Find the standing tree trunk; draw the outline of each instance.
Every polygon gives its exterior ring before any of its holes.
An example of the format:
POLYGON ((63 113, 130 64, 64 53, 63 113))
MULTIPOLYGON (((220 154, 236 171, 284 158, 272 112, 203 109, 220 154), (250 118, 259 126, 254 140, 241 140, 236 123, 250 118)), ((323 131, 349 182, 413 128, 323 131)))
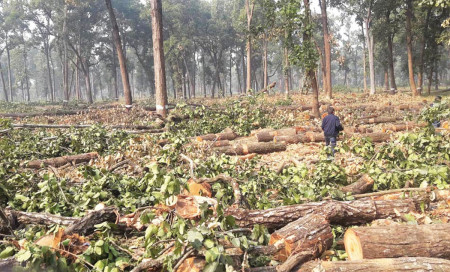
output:
POLYGON ((44 40, 44 47, 46 58, 47 69, 48 77, 48 85, 52 103, 54 100, 54 94, 53 85, 51 68, 50 59, 50 53, 51 55, 50 49, 49 42, 47 38, 45 42, 44 40))
POLYGON ((63 51, 64 49, 63 56, 63 78, 64 94, 64 98, 65 102, 69 102, 69 61, 67 49, 67 41, 68 37, 67 30, 67 3, 65 3, 64 6, 64 11, 63 32, 63 36, 64 34, 63 41, 63 51))
POLYGON ((203 51, 201 60, 202 62, 202 70, 203 74, 202 72, 203 89, 203 92, 205 99, 207 95, 206 86, 206 77, 205 60, 205 54, 203 51))
POLYGON ((389 78, 388 67, 384 67, 384 80, 385 90, 386 92, 389 91, 389 78))
POLYGON ((90 69, 88 61, 85 61, 83 65, 84 66, 83 70, 85 78, 86 90, 86 95, 88 100, 88 104, 92 104, 93 102, 93 98, 91 85, 90 74, 90 69))
POLYGON ((325 90, 328 98, 332 99, 332 91, 331 68, 331 46, 330 41, 331 43, 328 25, 327 10, 327 1, 325 0, 320 0, 321 10, 322 23, 323 31, 324 46, 325 60, 325 64, 324 77, 326 80, 326 88, 325 90))
MULTIPOLYGON (((364 94, 368 89, 367 88, 367 79, 366 62, 366 39, 364 38, 363 41, 363 55, 362 53, 363 59, 363 90, 364 94)), ((361 25, 361 29, 363 36, 365 37, 366 36, 364 32, 364 27, 362 23, 361 25)))
POLYGON ((247 75, 246 88, 246 92, 248 92, 251 88, 251 67, 252 69, 251 61, 252 43, 250 30, 251 32, 251 25, 253 14, 255 3, 251 0, 246 0, 245 3, 246 12, 247 16, 247 29, 248 33, 246 49, 247 53, 247 75))
POLYGON ((393 48, 393 35, 391 34, 390 33, 387 40, 388 42, 388 64, 390 79, 390 84, 391 92, 394 93, 397 91, 397 88, 395 80, 394 67, 393 48))
POLYGON ((153 42, 154 62, 155 83, 156 91, 156 107, 157 113, 165 117, 167 114, 167 95, 166 84, 165 65, 165 61, 163 43, 162 9, 162 5, 161 0, 150 0, 151 5, 152 25, 152 38, 153 42))
POLYGON ((8 78, 8 82, 10 94, 10 100, 11 102, 14 100, 13 97, 14 92, 13 91, 12 74, 11 65, 10 50, 9 48, 8 37, 6 37, 6 42, 7 60, 8 78))
POLYGON ((8 94, 8 90, 7 90, 5 81, 3 71, 2 65, 0 60, 0 73, 2 84, 3 91, 4 93, 5 101, 8 102, 9 102, 8 94))
POLYGON ((372 10, 373 0, 371 0, 369 4, 369 7, 367 12, 367 16, 364 21, 366 30, 366 39, 368 47, 369 57, 369 64, 370 84, 370 95, 374 95, 375 93, 375 83, 374 52, 374 45, 372 29, 371 30, 372 10))
MULTIPOLYGON (((319 91, 318 89, 315 69, 312 65, 312 67, 307 67, 307 75, 310 81, 313 92, 313 106, 312 113, 314 117, 319 118, 320 118, 319 101, 318 94, 319 96, 319 91)), ((311 41, 311 37, 309 33, 310 29, 307 27, 309 27, 311 23, 310 4, 310 0, 303 0, 305 8, 305 24, 306 24, 305 28, 306 28, 304 32, 303 33, 303 39, 304 43, 312 47, 314 46, 313 42, 311 41)))
POLYGON ((263 86, 264 90, 267 90, 268 82, 268 54, 267 35, 268 34, 264 33, 263 42, 263 59, 264 71, 263 78, 264 76, 264 81, 263 86))
POLYGON ((428 33, 428 27, 430 19, 432 9, 430 6, 427 10, 425 23, 423 27, 423 31, 421 39, 421 44, 419 60, 418 82, 418 93, 421 94, 423 89, 423 84, 424 64, 424 56, 426 44, 428 33))
MULTIPOLYGON (((283 61, 284 59, 283 72, 284 86, 285 96, 288 97, 289 95, 289 54, 287 46, 287 44, 285 44, 283 52, 283 61)), ((285 31, 285 36, 287 36, 286 32, 288 31, 286 29, 285 31)))
POLYGON ((410 86, 413 96, 416 96, 420 95, 416 87, 414 76, 414 67, 413 58, 412 37, 412 25, 411 21, 413 16, 413 9, 412 0, 407 0, 406 21, 406 38, 407 48, 408 62, 408 66, 409 80, 410 86))
POLYGON ((128 110, 132 107, 132 96, 127 68, 126 59, 123 51, 122 44, 116 19, 112 5, 110 0, 105 0, 112 26, 114 43, 115 43, 116 51, 118 56, 121 73, 121 75, 123 86, 125 99, 125 103, 128 110))
POLYGON ((229 65, 229 79, 230 83, 229 88, 229 92, 231 97, 233 96, 232 89, 232 48, 230 48, 229 65))

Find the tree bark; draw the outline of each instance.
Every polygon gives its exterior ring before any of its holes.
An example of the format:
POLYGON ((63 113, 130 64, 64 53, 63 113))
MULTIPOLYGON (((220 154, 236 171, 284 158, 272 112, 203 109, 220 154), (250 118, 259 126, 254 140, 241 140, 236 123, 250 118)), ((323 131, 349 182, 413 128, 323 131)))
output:
POLYGON ((8 89, 7 89, 4 77, 3 70, 1 62, 0 63, 0 73, 2 84, 3 91, 6 103, 7 102, 9 102, 8 93, 8 89))
POLYGON ((356 181, 356 182, 341 188, 342 192, 349 192, 353 194, 360 194, 365 193, 372 190, 374 184, 374 180, 367 174, 363 174, 363 176, 356 181))
POLYGON ((120 67, 123 86, 125 99, 125 103, 127 108, 128 109, 132 107, 132 95, 130 85, 126 59, 123 51, 121 39, 118 26, 112 5, 110 0, 105 0, 106 5, 109 15, 112 27, 113 38, 115 45, 120 67))
POLYGON ((432 7, 428 7, 427 9, 425 23, 424 23, 422 35, 420 43, 420 50, 419 61, 418 82, 418 93, 422 95, 423 88, 423 84, 424 64, 425 66, 424 61, 425 49, 427 41, 428 33, 428 28, 432 10, 432 7))
POLYGON ((376 219, 397 218, 402 214, 408 213, 412 211, 416 211, 417 202, 412 199, 386 200, 371 200, 363 199, 359 200, 342 202, 334 200, 285 206, 263 210, 229 209, 224 213, 234 216, 237 224, 241 227, 251 227, 257 224, 276 229, 284 226, 296 220, 309 214, 316 213, 325 216, 331 224, 352 225, 369 223, 376 219))
MULTIPOLYGON (((367 84, 367 79, 366 62, 366 38, 364 38, 363 41, 363 77, 363 91, 364 93, 368 91, 367 84)), ((364 27, 362 23, 361 25, 361 30, 364 37, 366 37, 365 33, 364 32, 364 27)))
POLYGON ((48 159, 42 160, 37 160, 31 161, 27 163, 27 167, 30 168, 39 169, 46 166, 60 167, 66 164, 70 163, 77 164, 83 162, 87 162, 98 157, 98 153, 96 152, 92 152, 94 153, 89 153, 77 155, 66 156, 48 159))
POLYGON ((247 36, 248 34, 246 47, 247 59, 247 69, 246 88, 246 92, 248 92, 251 88, 251 74, 252 64, 251 59, 252 49, 252 45, 251 32, 250 34, 253 14, 255 3, 251 0, 246 0, 245 3, 246 12, 247 18, 247 36))
POLYGON ((91 83, 90 76, 90 69, 89 64, 86 60, 85 62, 83 72, 84 72, 86 89, 86 95, 88 100, 88 104, 93 104, 93 99, 91 83))
POLYGON ((373 0, 370 0, 369 6, 368 8, 367 15, 364 21, 365 25, 366 33, 366 41, 368 46, 369 60, 369 69, 370 85, 370 90, 369 94, 374 96, 375 92, 375 77, 374 56, 374 43, 372 30, 371 26, 372 20, 372 12, 373 0))
POLYGON ((97 211, 93 211, 81 218, 76 220, 75 222, 67 227, 64 232, 67 236, 68 235, 75 233, 86 236, 92 234, 96 229, 95 225, 100 224, 104 222, 110 222, 115 223, 118 219, 118 213, 114 207, 107 207, 97 211))
POLYGON ((155 80, 156 94, 156 103, 157 113, 165 117, 167 114, 167 103, 168 103, 166 86, 165 63, 164 51, 163 44, 163 36, 162 13, 162 5, 161 0, 150 0, 151 5, 152 23, 152 37, 153 41, 154 61, 155 80))
MULTIPOLYGON (((389 33, 388 36, 387 40, 388 44, 388 64, 390 80, 391 93, 395 93, 397 91, 397 87, 395 79, 394 65, 393 48, 393 34, 389 33)), ((386 16, 387 20, 389 20, 389 15, 388 13, 386 16)), ((387 22, 389 25, 389 21, 387 22)))
POLYGON ((324 45, 325 61, 325 65, 324 76, 326 79, 326 90, 327 97, 331 99, 332 97, 332 83, 331 76, 332 78, 331 71, 331 43, 328 24, 327 9, 327 1, 325 0, 320 0, 321 9, 321 13, 323 33, 324 45))
POLYGON ((446 224, 416 225, 397 225, 368 227, 352 228, 347 230, 344 237, 344 243, 346 251, 350 260, 405 257, 432 257, 450 259, 450 223, 446 224))
POLYGON ((267 43, 268 43, 267 39, 267 35, 268 34, 264 33, 263 40, 263 64, 264 68, 263 77, 263 89, 267 90, 268 82, 268 47, 267 43))
POLYGON ((245 155, 254 153, 259 154, 265 154, 269 153, 285 151, 287 147, 285 143, 276 143, 271 142, 267 143, 257 143, 239 144, 232 146, 215 148, 214 150, 219 153, 223 153, 229 155, 245 155))
POLYGON ((325 250, 331 246, 333 238, 330 225, 326 218, 320 215, 314 214, 310 214, 288 224, 282 228, 272 233, 270 237, 269 246, 273 245, 273 246, 281 248, 278 252, 274 254, 274 259, 278 261, 286 261, 291 255, 293 253, 301 248, 306 249, 310 247, 319 246, 319 244, 323 243, 323 250, 325 250))
POLYGON ((409 83, 413 96, 417 96, 420 95, 416 87, 414 76, 413 50, 412 45, 412 25, 411 21, 413 16, 413 7, 412 0, 407 0, 406 21, 406 45, 407 47, 408 65, 409 83))
POLYGON ((385 91, 388 92, 389 90, 389 78, 388 69, 389 68, 385 67, 384 72, 384 79, 385 91))
MULTIPOLYGON (((283 72, 284 86, 285 96, 288 97, 290 92, 289 87, 289 54, 288 50, 287 45, 284 45, 283 52, 283 58, 284 62, 283 67, 283 72)), ((287 32, 285 29, 285 39, 287 39, 287 32)))
POLYGON ((338 272, 342 271, 349 272, 358 272, 362 271, 367 272, 377 272, 381 271, 388 272, 407 272, 420 271, 424 272, 445 271, 450 271, 450 261, 442 259, 419 257, 401 257, 403 258, 368 259, 353 261, 312 261, 302 265, 298 272, 311 272, 315 271, 328 272, 338 272))
POLYGON ((15 101, 14 100, 14 93, 12 79, 12 72, 11 65, 10 50, 8 40, 8 35, 5 40, 6 44, 7 58, 7 64, 8 78, 8 82, 10 94, 9 97, 11 102, 15 101))
POLYGON ((68 8, 66 2, 64 2, 64 11, 63 32, 63 36, 64 34, 63 41, 63 81, 64 95, 64 99, 67 103, 69 100, 69 61, 67 43, 68 36, 67 29, 67 12, 68 8))

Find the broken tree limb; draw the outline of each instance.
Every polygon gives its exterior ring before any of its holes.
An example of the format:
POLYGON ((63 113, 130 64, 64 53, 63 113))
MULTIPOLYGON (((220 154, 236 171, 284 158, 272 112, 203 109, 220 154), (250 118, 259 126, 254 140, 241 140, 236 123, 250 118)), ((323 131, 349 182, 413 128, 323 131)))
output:
POLYGON ((65 229, 64 234, 69 235, 75 233, 86 236, 93 233, 95 230, 95 225, 100 224, 104 222, 108 222, 115 223, 119 218, 116 208, 112 207, 107 207, 97 211, 90 212, 83 217, 78 219, 70 225, 65 229))
POLYGON ((342 202, 334 200, 285 206, 263 210, 229 209, 224 213, 234 216, 237 224, 241 227, 251 227, 256 224, 263 225, 269 228, 279 228, 284 226, 291 222, 309 214, 314 213, 323 215, 329 220, 331 224, 338 224, 347 225, 367 223, 377 219, 384 219, 389 217, 398 218, 398 214, 408 213, 411 211, 416 211, 417 204, 415 200, 411 199, 391 200, 393 201, 363 199, 359 200, 342 202))
POLYGON ((417 225, 395 225, 370 227, 352 228, 347 230, 344 237, 344 242, 346 251, 350 260, 405 257, 432 257, 450 259, 450 223, 445 224, 417 225))
POLYGON ((233 146, 225 147, 214 148, 215 152, 222 153, 229 155, 245 155, 253 153, 260 154, 265 154, 269 153, 285 151, 287 147, 285 143, 263 142, 259 143, 238 144, 233 146))
POLYGON ((322 248, 325 249, 331 246, 333 237, 329 223, 324 216, 316 214, 310 214, 288 224, 284 227, 271 234, 269 245, 281 248, 274 256, 275 259, 279 261, 286 261, 297 248, 301 248, 305 249, 312 247, 321 243, 325 243, 322 248))
POLYGON ((76 155, 57 157, 58 158, 53 158, 42 160, 36 160, 28 162, 26 165, 28 168, 39 169, 43 166, 47 166, 60 167, 67 164, 68 163, 73 164, 77 164, 83 162, 89 162, 89 161, 98 157, 98 153, 96 152, 91 152, 93 153, 88 153, 76 155))
POLYGON ((18 224, 29 225, 27 224, 42 225, 49 225, 56 224, 66 226, 73 224, 77 219, 73 217, 65 217, 51 214, 47 213, 43 213, 27 212, 11 210, 6 210, 7 213, 11 214, 17 223, 18 224))
POLYGON ((355 182, 340 189, 344 192, 349 192, 353 194, 360 194, 365 193, 372 190, 374 184, 374 180, 367 174, 362 174, 364 175, 355 182))
POLYGON ((381 271, 388 272, 403 272, 420 271, 424 272, 445 271, 450 271, 450 261, 444 259, 420 257, 404 257, 400 258, 369 259, 350 261, 339 261, 335 262, 329 261, 321 261, 321 260, 309 262, 301 266, 301 268, 296 272, 311 272, 315 271, 328 272, 337 272, 341 271, 350 272, 358 272, 362 271, 367 272, 377 272, 381 271))

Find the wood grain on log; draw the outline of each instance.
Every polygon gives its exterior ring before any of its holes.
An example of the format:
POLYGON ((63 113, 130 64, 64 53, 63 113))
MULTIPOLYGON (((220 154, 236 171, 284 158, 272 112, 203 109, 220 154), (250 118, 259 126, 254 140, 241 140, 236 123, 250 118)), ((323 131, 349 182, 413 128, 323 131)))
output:
POLYGON ((417 225, 398 225, 370 227, 352 228, 347 230, 344 237, 345 248, 350 260, 405 257, 432 257, 450 259, 450 223, 445 224, 417 225))
POLYGON ((281 248, 274 256, 275 259, 279 261, 286 261, 297 248, 301 248, 305 249, 324 243, 322 248, 325 249, 331 246, 333 237, 330 226, 325 217, 315 214, 310 214, 288 224, 284 227, 271 234, 269 245, 273 245, 281 248), (281 244, 283 246, 277 246, 281 244))
POLYGON ((27 166, 28 168, 39 169, 46 166, 60 167, 69 163, 72 163, 77 164, 83 162, 89 162, 89 161, 98 157, 98 153, 97 152, 93 152, 91 153, 81 154, 77 155, 65 156, 54 158, 47 159, 43 160, 36 160, 28 162, 27 166))
POLYGON ((314 272, 312 271, 331 272, 377 272, 381 271, 388 272, 413 272, 420 271, 425 272, 446 271, 450 271, 450 261, 444 259, 420 257, 401 257, 403 258, 370 259, 351 261, 340 261, 336 262, 326 261, 311 261, 301 266, 301 268, 296 272, 314 272))

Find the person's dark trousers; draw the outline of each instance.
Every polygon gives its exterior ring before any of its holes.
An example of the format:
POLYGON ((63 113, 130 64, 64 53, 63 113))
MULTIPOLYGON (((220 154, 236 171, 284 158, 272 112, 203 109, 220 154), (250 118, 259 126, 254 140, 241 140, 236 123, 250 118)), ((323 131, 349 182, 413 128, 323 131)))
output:
POLYGON ((335 154, 335 150, 336 142, 337 142, 336 137, 330 137, 326 136, 325 138, 326 144, 326 146, 330 146, 332 153, 333 158, 335 154))

